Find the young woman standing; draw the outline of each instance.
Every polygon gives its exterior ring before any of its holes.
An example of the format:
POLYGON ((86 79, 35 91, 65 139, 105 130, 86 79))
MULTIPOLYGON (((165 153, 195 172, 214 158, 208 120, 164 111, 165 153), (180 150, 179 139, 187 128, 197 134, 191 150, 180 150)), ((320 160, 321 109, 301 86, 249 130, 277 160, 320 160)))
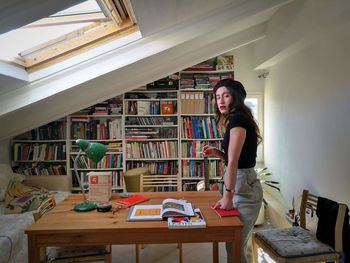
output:
MULTIPOLYGON (((222 146, 222 150, 216 148, 212 146, 207 145, 203 147, 203 152, 204 156, 213 156, 224 160, 226 169, 224 175, 224 181, 222 198, 215 203, 214 208, 219 207, 228 210, 234 208, 238 209, 241 214, 241 219, 244 225, 242 236, 242 263, 248 263, 253 261, 247 259, 247 248, 247 244, 259 212, 262 202, 262 189, 254 168, 256 163, 257 146, 262 140, 257 123, 255 121, 251 111, 244 103, 246 92, 243 86, 240 82, 230 79, 225 79, 218 82, 213 89, 215 97, 215 110, 218 126, 225 130, 222 146)), ((232 262, 232 258, 231 251, 232 243, 226 243, 227 256, 228 262, 232 262)))

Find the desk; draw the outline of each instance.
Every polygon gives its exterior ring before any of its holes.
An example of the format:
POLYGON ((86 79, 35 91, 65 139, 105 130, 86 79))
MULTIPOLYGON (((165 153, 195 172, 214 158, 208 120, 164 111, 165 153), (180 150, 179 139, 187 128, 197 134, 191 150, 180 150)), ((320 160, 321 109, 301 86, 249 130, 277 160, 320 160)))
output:
MULTIPOLYGON (((192 203, 194 207, 199 207, 203 214, 207 224, 207 228, 187 229, 168 229, 166 221, 128 222, 126 220, 129 209, 122 209, 113 215, 112 212, 102 213, 96 211, 84 212, 79 213, 72 211, 74 204, 79 203, 83 200, 82 196, 77 194, 72 194, 34 224, 27 228, 25 232, 28 236, 28 254, 29 263, 38 263, 41 250, 49 246, 90 245, 129 244, 152 244, 175 243, 190 243, 213 242, 213 262, 218 262, 218 242, 223 242, 228 241, 233 243, 232 251, 234 262, 240 262, 241 254, 242 232, 243 225, 238 217, 221 218, 210 208, 213 203, 220 198, 219 192, 213 191, 205 192, 173 192, 141 193, 150 197, 151 199, 143 204, 159 204, 166 198, 184 199, 192 203)), ((111 201, 115 201, 119 198, 118 194, 114 194, 111 201)))

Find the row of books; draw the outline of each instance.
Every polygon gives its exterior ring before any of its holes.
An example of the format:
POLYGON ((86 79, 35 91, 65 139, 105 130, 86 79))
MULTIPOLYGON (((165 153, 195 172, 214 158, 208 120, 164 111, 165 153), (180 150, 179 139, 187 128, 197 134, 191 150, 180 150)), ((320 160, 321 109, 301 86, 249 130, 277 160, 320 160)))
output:
POLYGON ((35 129, 31 130, 33 140, 53 140, 62 139, 66 138, 66 131, 65 126, 66 128, 66 123, 62 121, 55 121, 48 124, 35 129))
POLYGON ((116 141, 114 142, 109 142, 107 145, 107 151, 110 152, 122 152, 123 149, 121 148, 123 148, 122 143, 121 141, 116 141))
MULTIPOLYGON (((129 92, 125 94, 125 99, 132 100, 139 100, 146 99, 150 100, 155 99, 153 100, 162 99, 176 99, 177 97, 177 93, 175 92, 158 92, 156 91, 152 92, 148 91, 148 92, 137 91, 135 92, 129 92)), ((145 87, 144 87, 145 89, 147 88, 145 87)))
POLYGON ((29 131, 16 137, 16 139, 21 140, 64 140, 66 137, 66 122, 63 120, 58 120, 60 121, 55 121, 29 131))
POLYGON ((163 78, 148 84, 146 86, 148 90, 167 89, 176 89, 178 86, 178 74, 172 74, 167 77, 163 78))
POLYGON ((161 101, 137 100, 139 101, 128 101, 126 107, 126 113, 130 115, 151 115, 170 114, 175 114, 177 111, 177 102, 175 101, 169 101, 165 100, 161 101))
POLYGON ((177 138, 178 134, 177 133, 177 128, 175 127, 153 127, 155 128, 150 127, 146 128, 147 127, 141 127, 139 128, 126 128, 125 131, 125 139, 128 140, 142 140, 152 138, 150 139, 165 138, 177 138))
POLYGON ((222 138, 223 134, 221 130, 217 128, 215 119, 212 117, 207 116, 209 117, 181 117, 181 134, 182 138, 197 139, 218 139, 222 138))
POLYGON ((209 144, 219 149, 221 149, 221 141, 216 141, 208 143, 209 142, 201 141, 187 141, 181 143, 181 156, 184 158, 199 158, 203 157, 202 150, 205 145, 209 144))
MULTIPOLYGON (((111 171, 112 175, 111 180, 112 178, 111 185, 112 183, 112 188, 122 188, 124 185, 123 175, 122 171, 111 171)), ((90 172, 81 172, 79 173, 81 180, 82 178, 83 185, 88 184, 88 175, 86 175, 90 172)), ((79 184, 75 176, 73 176, 72 179, 72 186, 75 187, 79 187, 79 184)))
POLYGON ((71 122, 72 120, 71 129, 71 137, 74 139, 85 139, 92 140, 121 139, 122 137, 122 118, 110 119, 91 119, 88 117, 81 117, 75 116, 77 117, 72 117, 71 122))
POLYGON ((150 174, 160 174, 164 175, 173 174, 177 174, 178 172, 178 168, 177 161, 161 161, 157 162, 137 161, 128 161, 126 165, 126 169, 129 170, 134 168, 143 167, 148 167, 148 170, 150 174))
MULTIPOLYGON (((115 168, 121 168, 123 167, 122 162, 122 154, 107 154, 107 155, 103 157, 101 161, 98 163, 96 163, 91 160, 84 155, 80 155, 77 161, 77 168, 80 169, 94 169, 115 168)), ((73 168, 73 163, 76 157, 75 156, 71 156, 72 162, 72 166, 73 168)))
POLYGON ((66 160, 66 146, 64 143, 52 144, 43 143, 41 144, 17 143, 15 143, 13 148, 14 150, 13 156, 14 161, 43 161, 62 160, 66 160))
POLYGON ((220 75, 214 74, 216 75, 204 74, 187 74, 182 77, 182 78, 180 82, 180 88, 183 89, 210 89, 221 79, 220 75))
POLYGON ((89 107, 82 109, 77 112, 74 113, 74 115, 91 115, 97 116, 118 115, 122 115, 123 113, 123 103, 122 99, 115 99, 117 100, 112 99, 112 101, 108 101, 89 107))
POLYGON ((51 175, 54 176, 65 175, 67 174, 66 170, 66 166, 61 164, 57 165, 45 164, 41 163, 33 166, 31 163, 30 165, 26 164, 22 164, 13 168, 13 171, 17 173, 30 176, 37 175, 43 175, 47 176, 51 175))
POLYGON ((217 82, 223 79, 232 78, 233 78, 233 72, 229 72, 227 73, 216 74, 198 73, 183 73, 180 82, 180 89, 211 89, 215 86, 217 82))
POLYGON ((177 123, 177 118, 176 116, 170 117, 156 116, 158 117, 128 117, 127 116, 125 125, 176 125, 177 123))
POLYGON ((214 111, 214 104, 215 102, 214 97, 212 93, 202 92, 182 92, 181 95, 181 114, 212 114, 214 111))
POLYGON ((155 141, 151 142, 128 142, 126 146, 126 158, 130 159, 134 158, 139 159, 147 159, 170 158, 177 158, 178 154, 177 141, 155 141))
MULTIPOLYGON (((203 178, 204 172, 204 162, 200 161, 190 160, 182 160, 182 176, 185 177, 196 177, 203 178)), ((223 162, 218 160, 208 160, 208 165, 209 177, 219 177, 223 176, 223 172, 224 166, 223 162)))

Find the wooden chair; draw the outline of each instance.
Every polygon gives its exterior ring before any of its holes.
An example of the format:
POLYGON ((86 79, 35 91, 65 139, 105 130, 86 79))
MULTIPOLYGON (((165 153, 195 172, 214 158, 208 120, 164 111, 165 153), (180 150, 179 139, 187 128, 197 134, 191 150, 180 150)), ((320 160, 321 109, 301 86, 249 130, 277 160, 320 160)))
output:
POLYGON ((162 190, 168 191, 172 191, 176 189, 176 191, 181 191, 181 179, 179 175, 149 175, 141 174, 140 179, 140 192, 143 192, 151 188, 156 192, 162 190))
MULTIPOLYGON (((112 263, 111 244, 106 246, 91 246, 69 247, 48 247, 48 257, 44 250, 42 253, 41 258, 47 258, 48 260, 44 262, 66 263, 81 262, 101 262, 112 263), (53 260, 49 258, 51 258, 50 254, 55 255, 53 260)), ((36 221, 38 220, 48 212, 54 208, 56 204, 54 196, 50 196, 47 200, 41 204, 39 208, 33 213, 34 219, 36 221)))
POLYGON ((283 228, 258 231, 253 234, 254 262, 258 262, 258 247, 262 248, 271 258, 277 262, 330 262, 328 261, 339 262, 339 255, 342 250, 342 233, 347 206, 344 204, 339 204, 335 227, 335 249, 317 239, 315 235, 306 229, 306 216, 308 211, 316 215, 316 211, 318 202, 318 197, 312 194, 310 194, 308 190, 304 190, 302 196, 300 208, 300 227, 283 228))
MULTIPOLYGON (((140 177, 140 192, 149 191, 149 189, 153 189, 155 192, 163 190, 166 191, 180 191, 182 190, 181 183, 181 178, 179 174, 175 175, 151 175, 141 174, 140 177)), ((143 245, 138 245, 137 243, 136 248, 136 263, 140 263, 140 247, 143 248, 143 245)), ((178 243, 179 253, 179 263, 183 263, 183 258, 182 243, 178 243)))

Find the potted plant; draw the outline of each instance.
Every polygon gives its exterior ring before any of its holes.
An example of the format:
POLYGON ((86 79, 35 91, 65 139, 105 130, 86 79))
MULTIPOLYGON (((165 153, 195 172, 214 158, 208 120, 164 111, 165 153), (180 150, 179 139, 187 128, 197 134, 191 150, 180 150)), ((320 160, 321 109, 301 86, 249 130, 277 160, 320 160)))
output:
MULTIPOLYGON (((255 169, 257 173, 257 177, 260 181, 262 185, 266 185, 267 186, 275 189, 279 191, 280 192, 279 182, 271 180, 268 180, 268 176, 269 178, 272 174, 273 173, 266 171, 269 169, 265 167, 266 168, 261 168, 255 169)), ((263 203, 259 212, 259 214, 257 219, 255 225, 261 225, 264 223, 265 215, 265 206, 267 206, 268 205, 265 199, 263 197, 263 203)))

